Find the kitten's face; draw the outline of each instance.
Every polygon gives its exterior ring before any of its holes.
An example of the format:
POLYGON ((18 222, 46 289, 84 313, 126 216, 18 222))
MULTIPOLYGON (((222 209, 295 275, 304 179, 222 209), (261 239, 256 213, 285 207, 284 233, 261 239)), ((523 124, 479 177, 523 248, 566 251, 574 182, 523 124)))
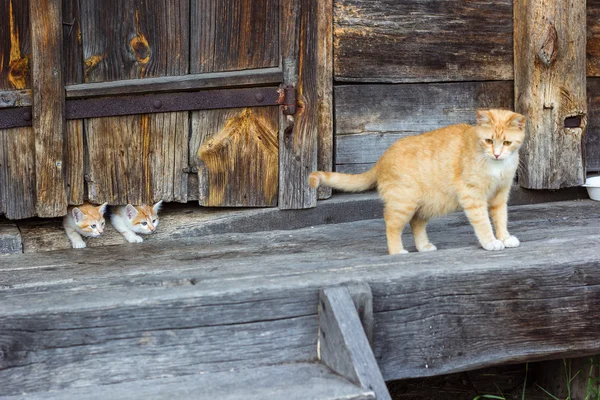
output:
POLYGON ((107 203, 105 203, 99 207, 88 205, 73 208, 71 212, 75 222, 76 230, 82 235, 88 237, 99 237, 103 232, 105 224, 105 220, 103 215, 106 210, 107 203))
POLYGON ((159 223, 158 212, 162 204, 161 200, 153 206, 139 206, 127 205, 125 209, 126 217, 130 224, 131 229, 136 233, 143 234, 150 234, 155 231, 159 223))
POLYGON ((487 158, 495 161, 500 160, 504 160, 510 157, 519 149, 523 142, 524 138, 524 129, 526 120, 524 116, 510 111, 500 110, 483 110, 477 112, 478 125, 477 126, 477 133, 480 146, 487 158))

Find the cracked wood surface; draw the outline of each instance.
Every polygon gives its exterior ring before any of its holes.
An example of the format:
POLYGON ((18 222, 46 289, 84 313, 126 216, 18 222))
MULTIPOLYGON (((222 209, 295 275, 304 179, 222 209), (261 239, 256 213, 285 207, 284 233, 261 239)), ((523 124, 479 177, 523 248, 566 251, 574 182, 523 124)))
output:
MULTIPOLYGON (((436 375, 500 364, 596 353, 600 351, 599 322, 590 311, 600 306, 600 256, 596 248, 600 238, 600 203, 585 201, 513 207, 509 210, 509 230, 523 241, 521 247, 492 253, 480 249, 468 223, 460 213, 431 222, 430 237, 440 250, 432 253, 387 257, 383 221, 371 220, 288 231, 220 235, 109 248, 97 248, 3 257, 0 264, 0 347, 4 353, 0 363, 1 395, 6 395, 33 388, 68 388, 81 381, 91 384, 115 383, 168 375, 223 371, 238 366, 248 367, 316 359, 318 290, 324 286, 355 281, 370 283, 373 294, 375 356, 386 380, 436 375)), ((407 249, 415 251, 411 239, 407 238, 407 249)))

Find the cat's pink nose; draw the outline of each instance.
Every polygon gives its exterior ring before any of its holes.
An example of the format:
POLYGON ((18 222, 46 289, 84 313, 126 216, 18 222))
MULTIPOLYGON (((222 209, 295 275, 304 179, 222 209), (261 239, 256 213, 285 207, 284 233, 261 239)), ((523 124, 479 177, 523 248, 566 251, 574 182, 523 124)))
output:
POLYGON ((496 159, 498 159, 500 155, 501 154, 494 154, 496 159))

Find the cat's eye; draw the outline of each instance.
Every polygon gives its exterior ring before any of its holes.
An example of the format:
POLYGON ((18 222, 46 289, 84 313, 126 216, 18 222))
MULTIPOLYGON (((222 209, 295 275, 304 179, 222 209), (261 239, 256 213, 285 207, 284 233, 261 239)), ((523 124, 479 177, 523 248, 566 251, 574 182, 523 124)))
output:
POLYGON ((504 141, 504 146, 509 146, 513 143, 511 141, 504 141))
POLYGON ((93 229, 96 229, 97 225, 95 224, 91 225, 92 230, 93 229))
POLYGON ((155 219, 151 222, 155 224, 157 220, 155 219))
POLYGON ((491 139, 485 139, 485 142, 488 144, 493 144, 493 140, 491 139))
POLYGON ((141 222, 142 227, 143 226, 146 226, 148 224, 146 223, 148 222, 145 221, 141 222))

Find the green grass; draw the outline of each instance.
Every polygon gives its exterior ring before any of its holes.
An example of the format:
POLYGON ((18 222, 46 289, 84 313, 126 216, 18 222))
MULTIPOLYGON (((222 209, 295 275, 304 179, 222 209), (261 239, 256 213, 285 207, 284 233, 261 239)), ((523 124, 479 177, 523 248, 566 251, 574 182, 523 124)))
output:
MULTIPOLYGON (((600 368, 600 360, 596 357, 590 357, 589 362, 589 371, 587 371, 587 380, 585 400, 600 400, 600 378, 595 376, 595 370, 600 368)), ((572 386, 573 382, 580 374, 584 374, 586 371, 579 370, 573 374, 571 363, 564 359, 563 358, 564 378, 566 383, 567 397, 565 398, 559 398, 554 395, 539 385, 536 385, 538 388, 553 400, 572 400, 572 386)), ((508 400, 499 389, 500 394, 485 394, 476 396, 473 400, 491 399, 502 400, 508 400)), ((526 364, 526 369, 522 392, 521 395, 521 400, 526 400, 527 379, 530 365, 526 364)))

